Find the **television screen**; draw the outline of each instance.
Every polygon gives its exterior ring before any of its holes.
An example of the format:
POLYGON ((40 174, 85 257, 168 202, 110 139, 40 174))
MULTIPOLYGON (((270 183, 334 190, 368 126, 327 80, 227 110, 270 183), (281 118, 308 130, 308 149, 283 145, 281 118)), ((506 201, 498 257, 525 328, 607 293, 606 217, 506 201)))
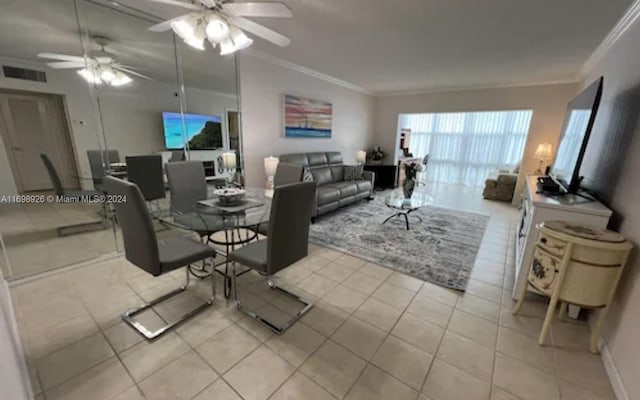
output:
POLYGON ((163 120, 165 143, 166 149, 180 149, 184 148, 188 145, 189 149, 195 150, 202 149, 215 149, 223 147, 222 136, 222 120, 220 116, 203 115, 195 114, 183 114, 171 112, 163 112, 163 120), (183 135, 183 117, 185 131, 183 135))
POLYGON ((598 108, 602 91, 602 78, 600 78, 584 90, 568 104, 558 149, 549 174, 563 186, 566 191, 572 193, 576 192, 580 183, 579 171, 598 108))

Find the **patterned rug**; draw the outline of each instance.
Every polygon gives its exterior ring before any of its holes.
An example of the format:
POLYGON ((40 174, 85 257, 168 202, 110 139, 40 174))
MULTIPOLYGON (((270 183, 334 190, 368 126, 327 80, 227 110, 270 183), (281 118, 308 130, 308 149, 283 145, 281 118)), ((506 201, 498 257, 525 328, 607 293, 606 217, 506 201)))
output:
POLYGON ((333 248, 376 263, 417 278, 446 287, 465 291, 489 218, 488 216, 473 213, 434 207, 424 207, 410 214, 411 230, 407 231, 403 217, 395 218, 383 225, 383 221, 396 211, 384 205, 383 197, 372 201, 363 201, 318 218, 316 223, 311 225, 310 240, 314 243, 333 248))

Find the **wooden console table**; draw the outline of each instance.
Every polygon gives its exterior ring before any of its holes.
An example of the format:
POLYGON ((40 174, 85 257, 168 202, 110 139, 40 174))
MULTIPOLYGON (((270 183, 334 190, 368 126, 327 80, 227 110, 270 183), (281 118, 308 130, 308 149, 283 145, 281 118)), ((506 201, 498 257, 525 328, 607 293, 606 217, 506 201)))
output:
POLYGON ((551 297, 542 329, 538 341, 540 345, 544 344, 557 303, 561 302, 560 319, 564 318, 568 304, 594 310, 598 313, 596 323, 591 335, 590 350, 597 354, 597 343, 604 320, 614 295, 629 254, 633 246, 619 234, 615 232, 590 226, 561 221, 548 221, 537 225, 538 234, 527 276, 527 284, 523 285, 518 302, 513 311, 514 316, 519 312, 524 302, 528 284, 538 293, 551 297))

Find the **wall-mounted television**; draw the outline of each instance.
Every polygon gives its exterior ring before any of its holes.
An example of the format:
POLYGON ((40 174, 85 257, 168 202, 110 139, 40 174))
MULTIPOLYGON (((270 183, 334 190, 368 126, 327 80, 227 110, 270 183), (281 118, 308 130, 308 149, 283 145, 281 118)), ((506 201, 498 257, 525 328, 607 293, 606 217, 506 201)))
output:
POLYGON ((549 175, 559 184, 566 193, 576 193, 579 189, 581 180, 580 173, 581 166, 599 106, 603 88, 603 78, 601 77, 586 88, 568 104, 559 144, 554 161, 550 169, 549 175))
POLYGON ((222 124, 222 120, 221 116, 193 114, 184 114, 172 112, 162 112, 164 132, 165 146, 168 149, 182 149, 187 147, 192 150, 219 149, 223 147, 222 124))

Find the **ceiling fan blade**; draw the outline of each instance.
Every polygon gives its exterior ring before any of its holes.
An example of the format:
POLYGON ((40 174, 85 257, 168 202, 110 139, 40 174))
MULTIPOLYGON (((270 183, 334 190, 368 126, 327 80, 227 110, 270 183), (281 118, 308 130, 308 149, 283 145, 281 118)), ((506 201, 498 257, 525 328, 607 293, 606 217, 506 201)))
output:
POLYGON ((115 67, 114 69, 139 77, 148 80, 153 80, 153 79, 145 75, 139 73, 130 69, 122 67, 123 66, 117 66, 119 67, 115 67))
POLYGON ((290 18, 292 17, 292 12, 286 4, 277 2, 266 2, 262 3, 258 2, 248 2, 244 3, 226 3, 222 5, 223 10, 227 13, 234 16, 259 17, 267 17, 290 18))
POLYGON ((177 0, 145 0, 147 1, 165 4, 194 10, 200 10, 203 8, 202 7, 189 3, 177 0))
POLYGON ((233 17, 231 22, 238 27, 275 44, 279 46, 284 47, 288 46, 291 42, 291 40, 285 36, 279 33, 261 25, 245 18, 241 17, 233 17))
POLYGON ((163 32, 167 31, 171 29, 171 23, 185 17, 186 16, 190 14, 185 14, 162 22, 152 26, 148 28, 149 31, 156 32, 163 32))
POLYGON ((64 61, 60 62, 51 62, 45 64, 51 68, 58 69, 82 68, 86 66, 85 62, 83 61, 64 61))
POLYGON ((85 61, 83 57, 68 55, 53 53, 40 53, 39 52, 38 57, 42 58, 46 58, 55 60, 68 61, 84 62, 85 61))
POLYGON ((215 0, 199 0, 201 4, 202 4, 207 7, 212 8, 213 8, 217 5, 216 4, 215 0))

